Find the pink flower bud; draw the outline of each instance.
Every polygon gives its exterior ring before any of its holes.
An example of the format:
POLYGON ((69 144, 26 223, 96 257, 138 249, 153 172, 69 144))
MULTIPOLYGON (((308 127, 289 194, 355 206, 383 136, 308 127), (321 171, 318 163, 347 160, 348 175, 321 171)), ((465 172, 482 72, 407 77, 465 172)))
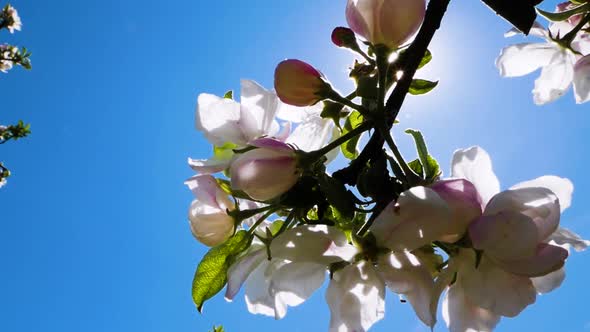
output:
POLYGON ((227 194, 219 186, 214 178, 209 175, 199 175, 190 179, 185 183, 193 192, 197 199, 193 201, 189 210, 189 219, 191 230, 196 239, 205 245, 213 247, 222 243, 232 235, 234 230, 235 222, 233 218, 227 214, 227 211, 235 209, 235 204, 230 200, 227 194))
POLYGON ((295 106, 300 106, 300 107, 313 105, 324 98, 321 96, 330 88, 329 84, 325 81, 322 74, 312 66, 300 60, 291 59, 280 62, 275 71, 275 89, 279 98, 285 103, 295 106))
POLYGON ((338 27, 333 30, 331 37, 332 41, 336 46, 341 47, 347 47, 349 48, 358 47, 355 34, 351 29, 344 27, 338 27))
POLYGON ((266 201, 274 198, 288 191, 298 180, 300 175, 297 168, 297 162, 295 151, 288 145, 282 142, 269 138, 262 138, 249 143, 257 148, 241 154, 232 164, 230 168, 231 180, 232 189, 242 190, 255 200, 266 201))
POLYGON ((382 44, 395 49, 404 43, 417 32, 425 16, 425 8, 426 4, 425 0, 348 0, 346 11, 346 16, 349 27, 355 32, 363 37, 374 45, 382 44))

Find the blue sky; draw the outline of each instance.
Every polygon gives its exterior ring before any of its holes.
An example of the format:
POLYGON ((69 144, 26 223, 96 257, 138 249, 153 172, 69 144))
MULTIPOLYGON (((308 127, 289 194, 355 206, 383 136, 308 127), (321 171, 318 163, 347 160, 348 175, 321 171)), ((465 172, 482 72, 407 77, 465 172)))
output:
MULTIPOLYGON (((206 304, 203 315, 197 314, 190 296, 191 279, 205 248, 192 238, 185 218, 192 196, 182 182, 192 174, 186 163, 186 157, 208 157, 211 148, 194 128, 194 108, 199 92, 222 94, 229 89, 239 90, 239 78, 251 78, 270 88, 275 64, 285 58, 299 58, 314 64, 343 92, 351 87, 345 73, 353 55, 330 45, 331 28, 344 24, 344 0, 168 1, 28 1, 16 0, 11 3, 19 10, 24 24, 22 33, 0 35, 1 40, 29 47, 33 53, 31 73, 18 69, 0 77, 0 122, 7 124, 21 119, 32 123, 33 134, 25 140, 2 146, 0 157, 14 172, 0 195, 0 331, 206 331, 214 324, 224 324, 228 332, 257 331, 323 331, 330 316, 321 291, 301 307, 292 308, 283 321, 248 314, 242 299, 229 304, 219 296, 206 304)), ((562 224, 590 238, 590 212, 586 211, 590 197, 590 180, 585 169, 590 162, 587 146, 590 130, 589 106, 574 105, 572 93, 546 107, 534 106, 530 92, 537 74, 517 79, 501 79, 493 62, 502 47, 513 41, 502 38, 509 26, 477 1, 454 1, 431 49, 435 59, 419 77, 442 80, 438 89, 425 97, 410 97, 403 110, 397 137, 406 156, 414 153, 410 138, 402 135, 399 129, 414 128, 423 130, 432 152, 444 166, 449 164, 453 150, 479 144, 491 154, 503 187, 550 173, 572 179, 576 187, 573 205, 563 216, 562 224)), ((497 331, 590 331, 587 303, 590 291, 586 284, 590 254, 575 254, 568 260, 568 279, 558 291, 541 297, 517 319, 503 320, 497 331)), ((389 293, 386 319, 375 325, 373 331, 424 331, 409 309, 389 293)), ((437 331, 446 330, 440 322, 437 331)))

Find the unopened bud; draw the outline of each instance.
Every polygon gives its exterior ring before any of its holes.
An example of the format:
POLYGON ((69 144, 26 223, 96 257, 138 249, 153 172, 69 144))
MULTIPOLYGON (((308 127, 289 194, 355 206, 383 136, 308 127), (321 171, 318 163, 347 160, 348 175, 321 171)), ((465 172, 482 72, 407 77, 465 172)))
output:
POLYGON ((425 0, 348 0, 346 11, 346 17, 349 27, 359 35, 363 37, 374 45, 384 45, 392 49, 399 47, 415 34, 419 28, 425 16, 425 8, 426 4, 425 0))
POLYGON ((243 191, 255 200, 266 201, 277 197, 283 194, 293 187, 297 182, 300 175, 297 168, 297 160, 295 152, 290 146, 285 143, 269 138, 262 138, 250 143, 258 148, 246 152, 240 155, 232 164, 230 170, 232 188, 243 191))
POLYGON ((331 37, 332 41, 335 45, 339 47, 343 47, 353 49, 357 49, 359 48, 354 31, 348 28, 344 27, 338 27, 333 30, 331 37))
POLYGON ((331 90, 330 86, 324 79, 322 74, 312 66, 300 60, 291 59, 280 62, 275 71, 275 89, 279 98, 285 103, 291 105, 300 107, 313 105, 323 99, 326 92, 331 90))

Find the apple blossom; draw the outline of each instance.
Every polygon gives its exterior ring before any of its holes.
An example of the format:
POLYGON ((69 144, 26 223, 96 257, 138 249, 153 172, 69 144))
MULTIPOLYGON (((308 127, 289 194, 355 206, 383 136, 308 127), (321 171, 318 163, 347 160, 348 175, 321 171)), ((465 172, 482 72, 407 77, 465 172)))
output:
MULTIPOLYGON (((349 244, 346 235, 336 228, 322 225, 316 226, 301 226, 290 230, 273 240, 270 249, 273 259, 281 258, 292 262, 320 264, 326 268, 331 264, 341 262, 350 263, 342 269, 334 272, 326 296, 332 315, 330 323, 330 331, 366 331, 377 321, 384 317, 384 309, 385 287, 407 298, 421 320, 430 327, 434 326, 437 317, 431 305, 435 293, 434 284, 430 271, 423 262, 423 258, 407 251, 393 252, 386 250, 373 260, 359 260, 359 257, 366 257, 374 255, 362 248, 349 244)), ((377 240, 377 246, 384 249, 384 245, 377 240)))
POLYGON ((263 138, 251 142, 251 145, 256 148, 239 155, 232 163, 230 169, 232 189, 242 190, 255 200, 264 201, 274 198, 286 192, 298 181, 300 174, 297 163, 297 158, 295 152, 292 147, 280 141, 268 138, 263 138))
MULTIPOLYGON (((567 21, 551 23, 548 31, 536 22, 529 34, 546 40, 544 43, 523 43, 505 47, 496 61, 496 65, 502 77, 509 77, 524 76, 542 67, 541 75, 535 82, 533 93, 534 102, 538 105, 542 105, 555 101, 565 93, 573 82, 577 103, 582 103, 588 101, 581 96, 588 96, 590 87, 581 78, 584 74, 584 65, 575 66, 579 58, 590 53, 590 36, 586 33, 578 33, 572 41, 569 48, 563 45, 555 39, 566 34, 573 29, 574 25, 567 21)), ((516 35, 518 31, 513 29, 504 36, 508 37, 516 35)), ((563 7, 557 7, 558 11, 563 10, 563 7)))
POLYGON ((251 313, 267 315, 280 319, 284 317, 289 306, 296 306, 302 303, 321 287, 325 280, 328 264, 345 259, 351 259, 357 250, 347 244, 344 234, 323 226, 307 226, 293 229, 284 233, 273 239, 270 248, 271 258, 269 258, 266 248, 260 242, 255 240, 249 251, 242 255, 228 270, 228 283, 225 296, 227 300, 232 300, 244 284, 247 308, 251 313))
POLYGON ((7 182, 6 178, 1 178, 0 181, 0 188, 4 187, 5 186, 7 182))
POLYGON ((355 32, 370 42, 374 45, 381 44, 393 49, 397 48, 410 39, 418 30, 424 18, 426 3, 424 0, 348 0, 346 11, 346 17, 349 27, 355 32))
POLYGON ((282 103, 274 92, 266 90, 254 81, 242 80, 241 103, 237 103, 231 99, 218 97, 210 94, 201 94, 198 99, 196 118, 196 128, 204 134, 208 141, 216 147, 216 155, 210 159, 193 159, 189 158, 188 163, 195 171, 206 174, 219 172, 228 168, 235 156, 232 148, 242 148, 247 146, 249 142, 264 136, 273 137, 279 140, 295 145, 299 149, 306 151, 316 150, 324 146, 333 134, 334 122, 319 117, 323 107, 319 105, 311 107, 299 108, 282 103), (286 121, 281 131, 278 120, 286 121), (298 124, 294 131, 291 131, 291 123, 298 124))
POLYGON ((230 200, 227 194, 219 186, 214 178, 209 175, 199 175, 189 179, 185 183, 193 193, 197 199, 192 202, 189 211, 189 223, 193 234, 197 240, 206 245, 211 247, 221 244, 233 234, 235 225, 235 220, 227 213, 235 208, 235 204, 230 200))
POLYGON ((325 94, 331 90, 330 85, 325 80, 321 72, 320 72, 312 66, 302 61, 293 59, 283 61, 276 66, 274 84, 277 94, 281 101, 287 104, 300 107, 313 105, 325 98, 325 94))
POLYGON ((22 27, 22 23, 20 18, 16 9, 10 5, 7 5, 2 11, 0 17, 0 27, 5 27, 11 32, 9 33, 14 33, 15 30, 20 31, 22 27))
POLYGON ((563 264, 569 252, 560 246, 570 244, 583 251, 588 243, 569 231, 559 228, 560 213, 571 204, 573 186, 569 180, 553 176, 546 176, 518 184, 506 191, 500 192, 499 182, 493 171, 489 155, 478 146, 469 149, 455 151, 452 164, 452 177, 465 179, 474 185, 482 199, 483 214, 469 225, 469 237, 474 249, 462 249, 452 256, 446 273, 457 274, 457 281, 450 287, 443 304, 444 318, 452 332, 466 331, 469 327, 475 331, 491 331, 502 316, 514 317, 535 301, 536 293, 545 293, 557 287, 563 279, 563 264), (474 250, 480 250, 479 258, 474 250), (557 244, 555 237, 562 243, 557 244))
POLYGON ((390 203, 376 219, 371 229, 376 238, 388 248, 411 251, 437 240, 443 240, 447 242, 455 242, 466 232, 468 224, 481 214, 480 199, 473 185, 466 180, 455 179, 436 182, 431 188, 422 186, 414 187, 402 193, 397 201, 390 203))

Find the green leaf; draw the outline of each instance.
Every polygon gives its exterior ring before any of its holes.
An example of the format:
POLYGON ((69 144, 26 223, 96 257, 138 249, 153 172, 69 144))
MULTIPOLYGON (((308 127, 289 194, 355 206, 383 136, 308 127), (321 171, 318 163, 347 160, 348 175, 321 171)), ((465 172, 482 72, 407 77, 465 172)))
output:
MULTIPOLYGON (((405 132, 408 134, 412 135, 415 141, 420 163, 422 167, 422 172, 416 172, 422 175, 426 179, 433 179, 437 177, 440 173, 440 167, 437 161, 433 157, 429 155, 427 147, 423 136, 421 132, 416 130, 411 129, 407 129, 405 132)), ((413 166, 417 168, 416 164, 413 166)), ((411 165, 408 166, 412 167, 411 165)))
POLYGON ((409 93, 413 95, 422 95, 427 93, 431 91, 438 85, 438 81, 434 82, 422 79, 413 79, 411 85, 409 89, 409 93))
POLYGON ((420 69, 427 65, 429 63, 430 63, 433 58, 432 53, 428 50, 426 50, 426 52, 420 63, 418 67, 418 69, 420 69))
MULTIPOLYGON (((357 148, 360 137, 360 135, 352 139, 341 145, 341 149, 344 156, 349 159, 355 159, 358 155, 358 150, 357 148)), ((342 136, 349 132, 358 127, 363 121, 363 116, 357 111, 353 111, 348 117, 345 123, 344 127, 342 131, 342 136)))
POLYGON ((251 240, 250 235, 245 231, 239 231, 231 238, 222 244, 209 250, 200 263, 195 274, 192 287, 192 294, 193 300, 199 312, 202 312, 202 308, 205 301, 217 294, 223 288, 227 282, 227 271, 237 256, 248 248, 251 240))
POLYGON ((328 101, 324 101, 324 107, 322 111, 320 116, 324 119, 331 119, 339 129, 342 129, 340 123, 340 118, 341 118, 343 114, 347 114, 343 111, 343 105, 334 102, 328 101))
POLYGON ((213 332, 225 332, 224 328, 222 327, 224 326, 219 326, 215 327, 214 325, 213 330, 210 331, 213 332))
POLYGON ((546 18, 551 21, 557 22, 560 21, 564 21, 575 15, 586 12, 586 11, 590 10, 590 3, 587 3, 580 6, 576 7, 572 9, 557 13, 547 12, 537 8, 538 13, 546 18))
POLYGON ((234 149, 237 148, 237 145, 233 143, 229 142, 227 143, 226 143, 222 146, 214 146, 213 149, 213 154, 215 159, 222 160, 226 160, 231 159, 234 154, 234 149))
POLYGON ((230 90, 225 93, 223 98, 228 99, 232 99, 233 101, 233 92, 234 91, 230 90))
POLYGON ((424 178, 424 173, 422 165, 419 159, 416 159, 408 163, 408 166, 417 174, 421 177, 424 178))
POLYGON ((350 220, 354 217, 355 206, 353 194, 349 191, 343 183, 325 174, 318 177, 318 181, 320 189, 324 194, 330 205, 332 205, 343 218, 350 220))

